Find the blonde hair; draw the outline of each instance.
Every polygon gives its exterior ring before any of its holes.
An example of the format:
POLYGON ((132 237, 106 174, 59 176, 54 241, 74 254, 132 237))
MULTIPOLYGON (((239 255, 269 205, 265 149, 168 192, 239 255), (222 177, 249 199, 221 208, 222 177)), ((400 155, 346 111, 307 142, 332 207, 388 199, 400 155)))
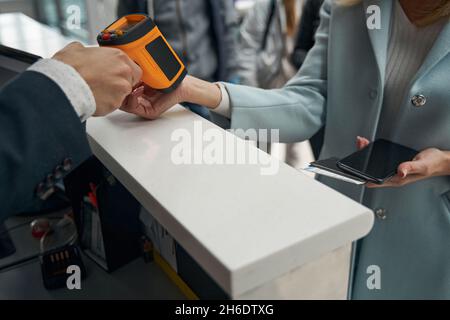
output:
MULTIPOLYGON (((433 23, 444 17, 450 17, 450 0, 441 0, 440 2, 434 10, 428 12, 424 12, 425 17, 416 22, 417 25, 422 26, 428 25, 433 23)), ((362 2, 362 0, 337 0, 337 5, 348 6, 352 6, 358 4, 362 2)))

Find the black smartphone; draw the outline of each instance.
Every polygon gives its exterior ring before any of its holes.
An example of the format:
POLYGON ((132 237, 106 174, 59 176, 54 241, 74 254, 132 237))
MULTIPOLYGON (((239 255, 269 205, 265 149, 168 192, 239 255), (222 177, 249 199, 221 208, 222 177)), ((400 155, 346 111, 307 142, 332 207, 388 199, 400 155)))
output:
POLYGON ((400 164, 404 162, 410 161, 419 153, 417 151, 402 145, 383 139, 379 139, 370 144, 365 148, 356 152, 336 163, 342 169, 356 176, 377 184, 382 184, 397 173, 397 169, 400 164))
POLYGON ((361 178, 349 173, 338 167, 337 163, 339 159, 335 157, 332 157, 332 158, 320 160, 311 163, 310 166, 330 172, 339 176, 343 176, 344 177, 352 180, 357 184, 363 184, 367 182, 367 180, 361 178))

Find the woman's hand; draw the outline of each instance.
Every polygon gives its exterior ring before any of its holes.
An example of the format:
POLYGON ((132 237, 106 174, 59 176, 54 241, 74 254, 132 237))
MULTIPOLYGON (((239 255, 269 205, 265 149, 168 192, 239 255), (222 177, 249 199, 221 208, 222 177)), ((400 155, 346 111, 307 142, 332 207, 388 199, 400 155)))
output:
MULTIPOLYGON (((421 152, 411 161, 400 164, 397 170, 397 175, 393 177, 388 181, 382 185, 380 185, 369 183, 366 186, 370 188, 393 187, 399 187, 418 181, 432 177, 450 175, 450 151, 444 151, 434 148, 430 148, 421 152)), ((370 143, 368 139, 361 137, 357 137, 357 149, 363 149, 370 143)))
POLYGON ((182 89, 182 85, 172 92, 167 94, 154 90, 142 83, 140 83, 126 99, 121 107, 121 110, 137 115, 150 120, 154 120, 160 117, 165 112, 175 105, 183 101, 182 89))
POLYGON ((175 91, 167 94, 154 90, 143 84, 138 85, 134 90, 131 95, 127 97, 121 108, 121 110, 138 115, 144 118, 152 120, 156 119, 176 104, 184 102, 188 102, 198 104, 213 109, 217 107, 221 101, 222 97, 220 88, 215 84, 204 81, 188 75, 175 91))

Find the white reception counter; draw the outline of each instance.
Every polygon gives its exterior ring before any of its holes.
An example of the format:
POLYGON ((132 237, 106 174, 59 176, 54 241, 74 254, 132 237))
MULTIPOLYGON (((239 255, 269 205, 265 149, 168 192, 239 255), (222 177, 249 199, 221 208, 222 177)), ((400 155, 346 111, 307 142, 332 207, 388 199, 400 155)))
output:
POLYGON ((257 149, 260 164, 175 164, 172 154, 179 141, 174 141, 172 135, 187 134, 192 136, 192 148, 199 143, 199 127, 205 132, 211 129, 221 134, 224 139, 234 142, 237 148, 246 148, 246 142, 177 105, 159 120, 147 121, 119 111, 105 118, 96 118, 88 121, 88 135, 94 153, 104 164, 169 232, 223 289, 232 299, 301 298, 327 298, 344 299, 346 295, 349 268, 350 244, 368 233, 373 225, 373 214, 369 209, 349 199, 309 177, 282 163, 257 149), (280 167, 276 175, 261 175, 262 168, 267 168, 269 162, 280 167))

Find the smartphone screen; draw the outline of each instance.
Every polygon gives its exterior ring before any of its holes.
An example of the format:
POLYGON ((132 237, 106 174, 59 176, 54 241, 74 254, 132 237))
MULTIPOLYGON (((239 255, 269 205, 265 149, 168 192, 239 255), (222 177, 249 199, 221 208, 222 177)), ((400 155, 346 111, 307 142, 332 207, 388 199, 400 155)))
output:
POLYGON ((338 162, 339 167, 347 171, 369 178, 378 182, 382 182, 396 174, 399 165, 404 162, 410 161, 417 155, 417 151, 407 147, 382 139, 380 139, 370 144, 365 148, 349 156, 338 162))

